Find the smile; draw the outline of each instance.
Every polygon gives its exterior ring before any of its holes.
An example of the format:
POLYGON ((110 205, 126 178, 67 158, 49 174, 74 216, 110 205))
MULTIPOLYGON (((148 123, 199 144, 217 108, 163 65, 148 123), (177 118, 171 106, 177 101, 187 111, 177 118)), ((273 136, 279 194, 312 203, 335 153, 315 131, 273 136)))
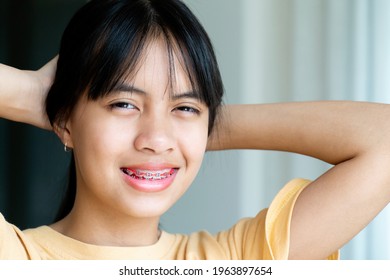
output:
POLYGON ((158 192, 162 191, 168 188, 173 183, 178 172, 179 168, 164 168, 157 170, 140 169, 130 168, 121 168, 124 178, 125 182, 132 188, 138 191, 143 192, 149 193, 158 192))

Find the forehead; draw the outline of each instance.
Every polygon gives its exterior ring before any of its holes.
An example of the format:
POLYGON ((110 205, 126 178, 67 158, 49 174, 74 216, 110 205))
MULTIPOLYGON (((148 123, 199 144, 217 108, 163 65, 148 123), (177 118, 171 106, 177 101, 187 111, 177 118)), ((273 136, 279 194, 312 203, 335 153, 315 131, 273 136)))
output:
POLYGON ((189 68, 185 63, 185 60, 182 53, 175 43, 171 45, 161 38, 160 39, 152 40, 147 44, 146 44, 134 69, 129 69, 129 73, 125 77, 122 82, 124 84, 131 85, 142 90, 146 90, 150 87, 157 88, 163 88, 169 91, 173 94, 177 92, 185 92, 194 91, 193 86, 193 80, 189 68))

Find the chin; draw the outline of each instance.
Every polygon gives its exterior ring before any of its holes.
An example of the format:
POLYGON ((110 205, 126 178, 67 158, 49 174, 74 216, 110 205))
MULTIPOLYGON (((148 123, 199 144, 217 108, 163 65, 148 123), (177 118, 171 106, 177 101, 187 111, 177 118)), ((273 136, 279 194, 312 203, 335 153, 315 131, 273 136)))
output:
POLYGON ((137 206, 133 205, 124 210, 123 212, 127 217, 132 218, 141 219, 154 218, 158 218, 160 217, 167 212, 172 205, 173 204, 165 205, 158 205, 158 203, 149 204, 151 203, 149 201, 148 204, 149 205, 143 204, 137 206))

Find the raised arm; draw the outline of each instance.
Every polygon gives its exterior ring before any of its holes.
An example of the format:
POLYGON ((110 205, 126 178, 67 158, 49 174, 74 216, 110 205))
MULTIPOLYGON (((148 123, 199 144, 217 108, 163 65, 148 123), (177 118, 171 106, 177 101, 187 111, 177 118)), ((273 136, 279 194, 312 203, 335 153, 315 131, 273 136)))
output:
POLYGON ((47 92, 51 86, 56 66, 57 58, 55 58, 37 71, 24 71, 0 63, 0 117, 14 121, 26 123, 45 129, 51 129, 51 127, 44 111, 44 103, 47 92))
POLYGON ((228 149, 261 149, 287 151, 311 156, 335 165, 335 166, 309 185, 299 197, 294 208, 291 226, 290 252, 289 257, 293 259, 323 259, 338 249, 351 239, 371 221, 390 201, 390 105, 359 102, 327 102, 313 102, 257 105, 244 105, 226 106, 224 116, 219 127, 219 134, 212 135, 209 145, 209 150, 228 149))

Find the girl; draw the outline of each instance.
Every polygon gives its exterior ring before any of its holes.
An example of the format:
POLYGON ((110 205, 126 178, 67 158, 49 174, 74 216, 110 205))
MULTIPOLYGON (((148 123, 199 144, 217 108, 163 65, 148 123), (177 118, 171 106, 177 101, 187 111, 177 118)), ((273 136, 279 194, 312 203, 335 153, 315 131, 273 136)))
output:
POLYGON ((53 224, 23 231, 8 223, 0 216, 0 257, 11 259, 333 259, 338 258, 338 249, 362 229, 388 204, 390 196, 390 135, 387 122, 390 116, 390 109, 384 104, 348 102, 322 102, 224 106, 221 111, 223 88, 213 49, 207 35, 197 20, 180 0, 92 0, 76 13, 64 33, 58 58, 36 72, 21 71, 4 65, 0 66, 0 117, 27 123, 54 131, 63 143, 65 151, 73 153, 68 195, 57 221, 53 224), (292 180, 278 194, 268 209, 261 210, 256 217, 239 220, 231 229, 212 235, 204 231, 188 235, 172 234, 159 229, 159 219, 186 191, 199 170, 205 150, 260 149, 287 151, 308 155, 335 165, 332 169, 313 182, 299 179, 292 180))

